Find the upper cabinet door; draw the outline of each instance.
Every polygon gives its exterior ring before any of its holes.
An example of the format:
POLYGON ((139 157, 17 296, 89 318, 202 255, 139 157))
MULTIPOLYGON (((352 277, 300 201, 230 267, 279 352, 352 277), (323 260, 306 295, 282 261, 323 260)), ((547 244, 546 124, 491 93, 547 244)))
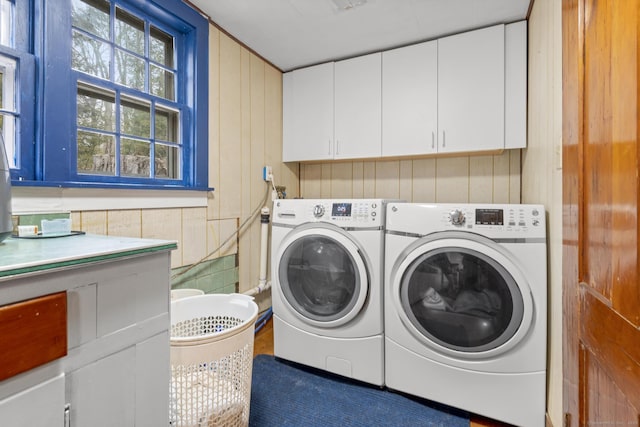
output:
POLYGON ((382 156, 398 156, 430 154, 437 152, 437 146, 438 70, 437 59, 438 49, 437 40, 383 52, 382 61, 382 156))
POLYGON ((381 53, 376 53, 334 63, 335 65, 335 151, 334 158, 362 158, 379 157, 381 152, 381 53))
POLYGON ((495 150, 502 150, 504 146, 505 76, 505 35, 504 24, 483 29, 438 39, 438 153, 444 153, 495 150))
POLYGON ((505 149, 525 148, 527 141, 527 20, 505 25, 505 149))
POLYGON ((334 63, 331 62, 289 72, 283 75, 283 162, 295 161, 320 160, 333 158, 334 152, 334 116, 334 63))

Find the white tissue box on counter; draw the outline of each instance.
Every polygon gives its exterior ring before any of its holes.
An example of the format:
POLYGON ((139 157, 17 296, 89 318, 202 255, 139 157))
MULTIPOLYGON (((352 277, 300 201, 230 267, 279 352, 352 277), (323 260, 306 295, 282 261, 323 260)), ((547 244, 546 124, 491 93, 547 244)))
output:
POLYGON ((43 219, 41 222, 41 233, 44 237, 44 235, 61 234, 71 234, 71 219, 59 219, 47 220, 43 219))

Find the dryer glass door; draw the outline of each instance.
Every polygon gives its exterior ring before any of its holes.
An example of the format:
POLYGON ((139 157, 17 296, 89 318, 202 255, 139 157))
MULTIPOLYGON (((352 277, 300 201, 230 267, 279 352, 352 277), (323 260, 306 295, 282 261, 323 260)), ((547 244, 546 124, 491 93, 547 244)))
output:
POLYGON ((357 305, 363 303, 363 287, 361 273, 365 269, 361 259, 356 260, 352 254, 355 249, 348 250, 342 242, 325 235, 312 234, 299 237, 284 250, 279 266, 279 276, 281 289, 286 300, 297 312, 305 318, 321 322, 331 322, 339 319, 346 320, 354 315, 358 309, 357 305))
POLYGON ((403 274, 400 286, 400 301, 405 315, 421 334, 429 340, 448 349, 465 352, 481 352, 496 348, 508 341, 516 332, 522 321, 524 312, 522 295, 514 279, 502 265, 486 255, 472 249, 457 247, 440 247, 418 256, 408 267, 403 274))

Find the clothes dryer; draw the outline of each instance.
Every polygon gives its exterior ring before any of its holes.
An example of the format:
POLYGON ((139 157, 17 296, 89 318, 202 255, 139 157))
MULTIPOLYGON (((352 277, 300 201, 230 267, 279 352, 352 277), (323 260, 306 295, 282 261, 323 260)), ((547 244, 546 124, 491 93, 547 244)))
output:
POLYGON ((383 255, 385 200, 377 199, 337 200, 286 199, 274 202, 272 226, 272 299, 274 318, 274 354, 278 357, 372 384, 384 385, 383 340, 383 255))
POLYGON ((545 212, 541 205, 416 204, 390 203, 387 207, 385 248, 385 382, 388 387, 519 426, 540 427, 545 426, 547 322, 547 262, 545 212))

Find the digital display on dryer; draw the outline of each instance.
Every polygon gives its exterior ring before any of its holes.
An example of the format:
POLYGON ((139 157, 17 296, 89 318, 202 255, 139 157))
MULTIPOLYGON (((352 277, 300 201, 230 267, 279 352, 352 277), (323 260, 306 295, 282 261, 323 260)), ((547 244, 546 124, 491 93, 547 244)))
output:
POLYGON ((476 209, 475 221, 476 225, 504 225, 503 213, 503 209, 476 209))
POLYGON ((350 203, 334 203, 332 206, 332 216, 337 217, 349 217, 351 216, 352 204, 350 203))

